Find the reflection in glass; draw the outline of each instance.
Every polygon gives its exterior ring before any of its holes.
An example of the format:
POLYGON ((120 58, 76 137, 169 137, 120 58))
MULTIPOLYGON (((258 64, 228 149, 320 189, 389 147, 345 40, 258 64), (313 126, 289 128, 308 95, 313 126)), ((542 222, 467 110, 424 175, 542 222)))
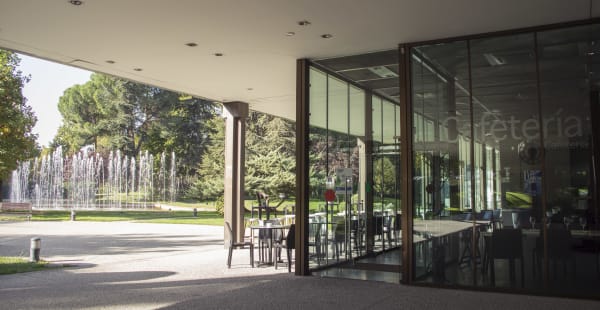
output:
POLYGON ((474 234, 470 220, 471 201, 469 197, 472 190, 470 172, 472 162, 469 143, 471 139, 469 111, 467 48, 466 41, 447 44, 441 44, 419 47, 412 50, 411 68, 412 75, 413 120, 415 129, 413 139, 413 159, 414 211, 413 244, 416 279, 421 281, 465 285, 471 285, 473 277, 473 265, 480 261, 480 252, 473 248, 472 240, 478 233, 474 234))

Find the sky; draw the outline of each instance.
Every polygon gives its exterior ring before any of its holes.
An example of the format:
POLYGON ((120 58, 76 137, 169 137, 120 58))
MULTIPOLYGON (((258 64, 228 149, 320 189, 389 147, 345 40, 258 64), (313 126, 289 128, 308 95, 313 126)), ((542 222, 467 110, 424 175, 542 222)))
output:
POLYGON ((57 104, 64 91, 70 87, 77 84, 83 84, 89 80, 92 72, 23 55, 19 55, 21 61, 18 69, 22 71, 24 75, 31 75, 31 80, 23 86, 23 94, 27 99, 27 104, 32 107, 38 119, 33 131, 38 137, 38 142, 40 146, 47 146, 53 139, 58 129, 62 122, 62 118, 58 110, 57 104))

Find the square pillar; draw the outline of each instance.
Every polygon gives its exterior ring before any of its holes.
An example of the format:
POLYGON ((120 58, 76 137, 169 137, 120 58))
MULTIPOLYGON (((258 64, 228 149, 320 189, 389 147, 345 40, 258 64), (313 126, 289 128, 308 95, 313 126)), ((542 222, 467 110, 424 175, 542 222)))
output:
MULTIPOLYGON (((224 188, 224 220, 230 223, 233 234, 234 242, 239 242, 243 240, 244 236, 244 187, 245 165, 245 121, 249 111, 248 104, 243 102, 231 102, 223 104, 223 115, 225 119, 225 165, 224 188)), ((225 245, 228 245, 230 237, 224 227, 225 245)))

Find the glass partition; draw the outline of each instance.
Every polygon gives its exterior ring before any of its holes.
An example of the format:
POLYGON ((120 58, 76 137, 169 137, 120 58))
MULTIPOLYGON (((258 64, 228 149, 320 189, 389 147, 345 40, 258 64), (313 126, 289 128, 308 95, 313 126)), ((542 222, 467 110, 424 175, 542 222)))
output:
POLYGON ((593 296, 600 282, 600 236, 594 160, 599 156, 593 133, 600 115, 593 103, 598 104, 600 41, 600 25, 587 25, 546 31, 487 37, 448 43, 412 47, 411 52, 413 127, 413 184, 414 188, 413 251, 415 281, 470 286, 496 287, 572 295, 593 296))
POLYGON ((468 85, 467 46, 466 42, 423 46, 413 49, 411 61, 414 133, 413 140, 413 178, 414 192, 413 213, 413 233, 414 273, 417 281, 456 284, 471 284, 473 276, 472 268, 467 268, 479 258, 471 245, 472 223, 469 216, 471 205, 469 197, 471 190, 471 149, 469 145, 471 138, 468 85), (445 71, 435 70, 443 63, 445 71))
POLYGON ((600 25, 593 25, 541 32, 537 34, 542 120, 546 167, 544 180, 547 191, 545 213, 535 212, 536 230, 540 228, 537 223, 548 223, 541 232, 527 237, 535 243, 534 254, 536 258, 532 265, 536 269, 535 282, 544 282, 545 275, 547 288, 552 292, 574 294, 596 294, 600 283, 600 242, 598 222, 598 204, 593 202, 592 139, 592 123, 600 120, 597 114, 593 115, 590 99, 592 93, 600 88, 598 74, 600 55, 600 25), (542 252, 545 247, 547 256, 542 252))
POLYGON ((359 251, 354 241, 357 234, 352 229, 352 216, 362 210, 361 201, 365 193, 364 170, 365 160, 360 158, 365 156, 364 148, 365 124, 364 114, 365 108, 365 95, 363 91, 339 79, 325 73, 315 68, 310 68, 310 147, 309 151, 310 171, 309 240, 309 266, 313 268, 342 263, 352 258, 359 251))
POLYGON ((341 264, 358 269, 380 268, 398 272, 397 266, 383 268, 381 262, 390 257, 400 264, 399 249, 407 245, 405 275, 413 275, 406 281, 442 285, 494 288, 576 296, 598 296, 595 291, 600 284, 600 210, 597 174, 600 160, 600 117, 600 25, 592 24, 507 34, 479 36, 411 46, 400 58, 408 61, 409 69, 397 64, 397 51, 391 50, 361 55, 319 60, 310 71, 310 155, 309 258, 311 268, 341 264), (402 117, 413 131, 411 136, 400 138, 400 101, 406 94, 412 115, 402 117), (413 239, 411 244, 401 243, 402 211, 411 218, 406 221, 413 239), (400 169, 400 145, 411 152, 412 165, 406 172, 400 169), (411 201, 401 201, 401 179, 410 179, 412 183, 402 188, 413 190, 411 201), (326 202, 325 193, 329 190, 336 194, 332 201, 326 202), (406 76, 409 81, 400 85, 399 76, 406 76), (331 69, 327 73, 315 67, 331 69))

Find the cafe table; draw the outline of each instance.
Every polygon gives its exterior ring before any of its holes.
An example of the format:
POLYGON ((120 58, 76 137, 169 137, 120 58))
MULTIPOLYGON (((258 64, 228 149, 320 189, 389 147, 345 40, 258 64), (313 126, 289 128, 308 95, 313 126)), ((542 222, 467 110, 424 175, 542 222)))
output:
POLYGON ((255 236, 258 236, 259 242, 259 263, 273 264, 272 250, 273 244, 276 238, 282 238, 286 230, 289 229, 290 225, 273 224, 267 223, 263 225, 256 225, 250 226, 251 232, 251 240, 255 241, 255 236), (268 250, 268 260, 265 260, 264 250, 264 246, 261 246, 261 237, 266 241, 268 250))

